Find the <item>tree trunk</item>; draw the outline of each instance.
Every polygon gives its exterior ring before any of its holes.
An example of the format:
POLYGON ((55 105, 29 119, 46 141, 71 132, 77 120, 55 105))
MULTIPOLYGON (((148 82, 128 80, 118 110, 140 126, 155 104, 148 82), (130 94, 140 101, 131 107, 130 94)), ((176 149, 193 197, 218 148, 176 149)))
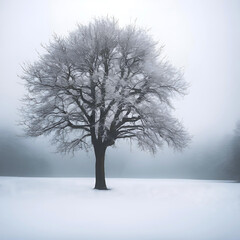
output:
POLYGON ((106 147, 102 145, 96 144, 94 147, 95 155, 96 159, 95 170, 95 189, 102 190, 107 190, 107 188, 105 180, 105 171, 104 167, 105 157, 106 147))

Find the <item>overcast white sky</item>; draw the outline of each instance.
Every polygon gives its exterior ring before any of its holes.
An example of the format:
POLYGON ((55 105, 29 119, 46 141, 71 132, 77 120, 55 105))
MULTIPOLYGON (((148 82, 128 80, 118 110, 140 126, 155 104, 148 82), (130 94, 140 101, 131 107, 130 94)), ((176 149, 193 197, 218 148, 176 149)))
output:
POLYGON ((23 96, 24 92, 17 74, 21 75, 20 63, 36 59, 36 50, 41 51, 40 43, 48 43, 53 33, 65 35, 70 31, 74 30, 77 23, 86 23, 96 16, 114 16, 119 19, 120 24, 125 24, 137 20, 138 25, 149 28, 153 36, 165 45, 165 54, 175 66, 184 69, 186 81, 190 83, 189 95, 176 102, 176 114, 183 122, 189 131, 194 137, 193 142, 199 139, 207 140, 211 137, 221 137, 232 132, 235 126, 236 121, 240 119, 240 110, 239 106, 240 96, 240 1, 226 0, 198 0, 194 1, 188 0, 158 0, 123 0, 119 1, 107 0, 43 0, 39 1, 27 0, 1 0, 0 5, 0 112, 0 127, 19 128, 15 123, 19 117, 16 109, 20 106, 19 99, 23 96))

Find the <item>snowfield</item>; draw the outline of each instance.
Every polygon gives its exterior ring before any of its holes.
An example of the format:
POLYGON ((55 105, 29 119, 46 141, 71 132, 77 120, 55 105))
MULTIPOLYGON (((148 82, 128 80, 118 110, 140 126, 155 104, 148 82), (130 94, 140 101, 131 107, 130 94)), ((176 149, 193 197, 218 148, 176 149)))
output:
POLYGON ((93 240, 136 240, 240 240, 240 183, 213 181, 187 180, 139 179, 107 179, 108 187, 113 188, 109 191, 103 191, 93 190, 94 179, 90 178, 26 178, 0 177, 0 240, 93 240))

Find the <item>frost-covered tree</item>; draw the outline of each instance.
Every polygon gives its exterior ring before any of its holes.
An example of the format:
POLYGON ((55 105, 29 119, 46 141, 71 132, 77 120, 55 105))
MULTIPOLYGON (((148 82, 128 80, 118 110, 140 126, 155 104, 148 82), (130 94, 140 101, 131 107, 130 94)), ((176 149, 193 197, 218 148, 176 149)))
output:
POLYGON ((130 25, 121 28, 115 18, 98 18, 87 25, 81 25, 66 37, 55 36, 53 41, 44 47, 47 52, 40 56, 38 61, 23 67, 24 71, 23 77, 28 93, 24 99, 23 116, 23 122, 27 136, 52 135, 53 143, 57 144, 57 150, 64 152, 74 151, 78 149, 93 147, 96 158, 96 189, 106 189, 104 166, 105 152, 108 147, 114 145, 117 139, 135 139, 141 149, 154 152, 166 142, 170 146, 176 149, 181 149, 185 147, 189 138, 180 122, 171 115, 172 105, 171 99, 176 95, 184 95, 186 91, 186 85, 181 73, 163 58, 161 53, 162 47, 158 47, 158 43, 153 40, 146 30, 130 25))

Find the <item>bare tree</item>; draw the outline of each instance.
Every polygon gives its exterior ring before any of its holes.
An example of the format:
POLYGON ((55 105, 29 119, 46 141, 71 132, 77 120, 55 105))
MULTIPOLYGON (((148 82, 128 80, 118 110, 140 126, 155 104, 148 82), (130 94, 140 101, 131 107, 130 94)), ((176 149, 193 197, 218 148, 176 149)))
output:
POLYGON ((23 67, 24 71, 23 77, 28 93, 24 99, 23 120, 26 135, 33 137, 52 134, 53 143, 57 144, 58 152, 68 152, 93 146, 96 158, 96 189, 106 189, 104 166, 105 152, 108 147, 114 145, 117 139, 135 139, 143 150, 148 149, 154 152, 165 142, 176 149, 181 149, 186 146, 189 139, 187 134, 179 121, 171 115, 172 105, 171 99, 176 95, 184 95, 187 87, 181 73, 161 57, 162 47, 158 48, 158 43, 153 40, 146 30, 130 25, 121 28, 115 18, 98 18, 88 25, 79 25, 77 29, 66 37, 55 36, 53 41, 44 47, 47 53, 40 56, 38 61, 23 67))

